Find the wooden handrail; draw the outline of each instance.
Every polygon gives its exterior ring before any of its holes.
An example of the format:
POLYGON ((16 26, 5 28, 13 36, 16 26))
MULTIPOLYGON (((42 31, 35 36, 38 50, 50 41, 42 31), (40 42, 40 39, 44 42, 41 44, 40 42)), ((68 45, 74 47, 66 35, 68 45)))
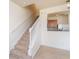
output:
POLYGON ((31 28, 30 26, 29 32, 33 29, 38 22, 39 20, 39 16, 37 16, 37 18, 35 19, 37 19, 33 25, 32 26, 31 28))

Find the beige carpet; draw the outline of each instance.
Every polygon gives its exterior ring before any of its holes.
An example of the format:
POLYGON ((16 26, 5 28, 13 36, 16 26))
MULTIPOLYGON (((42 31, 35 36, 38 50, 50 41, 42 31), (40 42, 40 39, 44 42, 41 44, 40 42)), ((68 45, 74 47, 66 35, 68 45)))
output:
MULTIPOLYGON (((44 46, 41 46, 39 50, 33 59, 65 59, 69 59, 69 51, 64 50, 60 49, 52 48, 44 46)), ((29 42, 29 33, 28 32, 24 33, 24 34, 20 40, 19 40, 14 49, 11 50, 9 57, 9 59, 32 59, 31 57, 27 55, 27 53, 29 42)))
POLYGON ((25 32, 21 38, 16 45, 15 48, 10 51, 9 59, 31 59, 31 57, 27 55, 28 48, 29 44, 29 32, 25 32))
POLYGON ((34 58, 35 59, 70 59, 70 55, 69 51, 64 50, 60 49, 47 47, 45 46, 41 46, 38 52, 34 58))

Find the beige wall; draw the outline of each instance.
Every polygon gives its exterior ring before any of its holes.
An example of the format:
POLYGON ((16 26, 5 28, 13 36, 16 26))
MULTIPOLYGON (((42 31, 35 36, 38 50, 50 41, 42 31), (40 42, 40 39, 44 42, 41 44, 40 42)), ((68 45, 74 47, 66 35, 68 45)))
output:
POLYGON ((10 12, 9 17, 10 17, 9 20, 9 28, 10 26, 9 31, 10 37, 9 35, 10 39, 9 41, 10 47, 10 51, 13 47, 14 48, 15 45, 20 38, 24 32, 26 30, 32 25, 34 21, 32 19, 32 13, 28 10, 30 9, 24 8, 23 8, 14 3, 15 2, 10 1, 10 6, 9 10, 10 8, 9 14, 10 12))
POLYGON ((58 22, 58 24, 68 24, 68 20, 69 20, 67 15, 59 15, 57 16, 58 22))
POLYGON ((35 4, 30 4, 32 5, 26 6, 30 11, 32 13, 32 17, 34 21, 39 14, 39 10, 35 4))
POLYGON ((53 47, 63 49, 70 51, 70 36, 69 32, 65 32, 57 31, 46 31, 48 32, 42 35, 45 35, 45 37, 42 41, 42 45, 49 46, 47 47, 52 47, 55 48, 53 47))
POLYGON ((48 14, 52 13, 56 13, 64 11, 67 11, 68 10, 66 5, 62 5, 58 6, 46 9, 42 10, 41 11, 40 15, 41 14, 40 18, 41 16, 41 21, 42 25, 41 23, 42 27, 42 32, 41 37, 42 37, 41 41, 42 45, 44 45, 48 46, 62 49, 69 50, 69 46, 70 42, 69 44, 70 39, 69 36, 69 32, 55 31, 47 31, 47 18, 48 14))

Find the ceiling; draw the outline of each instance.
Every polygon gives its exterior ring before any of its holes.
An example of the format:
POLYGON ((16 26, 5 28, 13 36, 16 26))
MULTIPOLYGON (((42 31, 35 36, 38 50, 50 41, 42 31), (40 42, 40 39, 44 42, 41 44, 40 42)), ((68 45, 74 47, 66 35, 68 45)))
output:
POLYGON ((63 15, 68 16, 70 12, 68 11, 61 11, 63 12, 54 13, 48 14, 49 17, 59 15, 63 15))
POLYGON ((38 6, 39 8, 40 9, 46 8, 54 6, 61 5, 66 3, 66 0, 12 0, 12 1, 21 6, 24 7, 31 4, 36 4, 37 8, 38 6))

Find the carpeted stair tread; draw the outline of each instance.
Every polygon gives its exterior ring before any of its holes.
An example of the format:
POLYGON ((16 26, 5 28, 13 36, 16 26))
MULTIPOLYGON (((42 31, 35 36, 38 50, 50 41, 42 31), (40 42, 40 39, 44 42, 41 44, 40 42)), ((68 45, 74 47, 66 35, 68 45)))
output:
POLYGON ((29 43, 29 32, 25 32, 21 38, 15 46, 14 49, 13 48, 10 52, 10 57, 8 58, 13 59, 33 59, 31 57, 27 55, 29 43))
POLYGON ((19 50, 15 49, 13 50, 12 50, 10 54, 13 55, 21 56, 25 56, 27 54, 19 50))

